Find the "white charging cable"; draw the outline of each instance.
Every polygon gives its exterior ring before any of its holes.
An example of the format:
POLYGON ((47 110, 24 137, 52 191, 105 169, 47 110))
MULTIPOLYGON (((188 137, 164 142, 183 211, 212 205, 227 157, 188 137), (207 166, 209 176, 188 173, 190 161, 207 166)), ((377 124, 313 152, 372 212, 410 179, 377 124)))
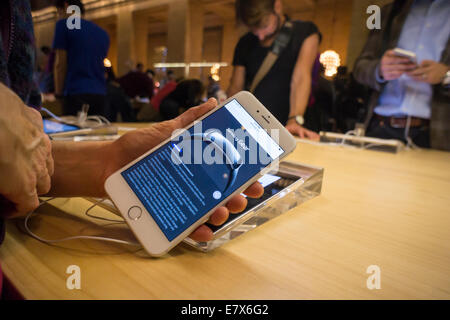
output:
POLYGON ((96 219, 105 221, 110 222, 121 224, 125 224, 125 220, 113 219, 97 216, 89 213, 90 211, 101 203, 105 201, 107 199, 101 199, 97 201, 92 205, 92 206, 87 209, 85 213, 88 217, 96 219))
POLYGON ((411 116, 409 115, 408 114, 407 121, 404 133, 404 137, 407 143, 406 147, 412 149, 420 149, 413 141, 409 135, 410 128, 411 124, 411 116))
POLYGON ((54 119, 60 122, 71 125, 75 125, 81 127, 92 127, 92 125, 87 125, 87 122, 90 121, 96 122, 97 126, 107 126, 111 125, 110 121, 104 117, 99 115, 88 116, 89 105, 85 104, 82 108, 82 110, 77 117, 69 116, 60 117, 56 115, 46 108, 41 108, 41 112, 42 111, 46 113, 54 119))
POLYGON ((345 133, 343 138, 340 144, 343 145, 345 145, 345 143, 347 139, 348 136, 356 136, 356 130, 351 130, 345 133))
MULTIPOLYGON (((97 236, 89 236, 85 235, 71 236, 63 238, 57 239, 46 239, 39 236, 30 230, 28 223, 32 215, 37 209, 27 214, 26 218, 25 216, 24 225, 25 229, 30 236, 40 241, 45 243, 50 244, 58 243, 73 240, 77 240, 82 239, 102 241, 111 242, 128 245, 141 247, 140 243, 123 240, 112 238, 97 236)), ((46 203, 56 198, 51 198, 47 200, 42 200, 38 207, 46 203)), ((90 210, 99 204, 95 204, 87 210, 90 210)), ((101 218, 101 217, 92 216, 95 218, 101 218)), ((117 222, 123 223, 118 220, 114 222, 117 222)))

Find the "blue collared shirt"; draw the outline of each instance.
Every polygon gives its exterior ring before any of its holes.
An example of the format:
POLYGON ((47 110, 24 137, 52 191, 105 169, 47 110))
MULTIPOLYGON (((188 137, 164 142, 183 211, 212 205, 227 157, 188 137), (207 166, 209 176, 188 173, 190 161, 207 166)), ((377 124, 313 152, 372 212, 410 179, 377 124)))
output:
MULTIPOLYGON (((450 33, 450 0, 415 0, 403 27, 397 46, 399 48, 411 51, 416 53, 418 65, 424 60, 440 61, 442 53, 447 43, 450 33)), ((375 109, 375 113, 384 116, 412 116, 427 119, 431 117, 432 86, 429 84, 412 80, 408 75, 404 74, 399 78, 388 82, 379 98, 378 105, 375 109)))

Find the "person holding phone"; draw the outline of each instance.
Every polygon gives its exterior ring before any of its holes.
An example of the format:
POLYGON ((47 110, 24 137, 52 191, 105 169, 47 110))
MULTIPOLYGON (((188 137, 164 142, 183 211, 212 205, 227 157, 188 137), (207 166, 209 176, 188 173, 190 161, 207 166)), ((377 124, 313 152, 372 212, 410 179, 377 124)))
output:
POLYGON ((450 92, 444 84, 449 77, 450 63, 450 2, 445 0, 414 0, 396 1, 382 8, 382 30, 372 30, 363 50, 355 64, 354 75, 357 81, 372 88, 373 93, 369 103, 369 111, 366 119, 367 135, 387 139, 396 139, 413 143, 420 147, 450 150, 450 92), (398 52, 415 53, 417 63, 409 57, 398 52))
MULTIPOLYGON (((80 196, 105 197, 104 182, 111 174, 171 136, 174 130, 185 127, 214 108, 218 103, 212 99, 200 106, 191 109, 175 119, 157 124, 151 127, 130 132, 113 142, 91 142, 87 143, 65 142, 50 142, 43 131, 42 119, 39 113, 29 107, 36 101, 32 94, 34 87, 32 78, 35 51, 33 39, 33 25, 29 0, 9 0, 0 2, 0 144, 2 152, 0 154, 0 244, 3 239, 5 230, 4 219, 23 216, 36 208, 39 203, 38 195, 45 194, 52 196, 80 196), (11 18, 15 21, 14 37, 11 37, 11 18)), ((239 212, 245 209, 247 201, 242 195, 236 195, 224 206, 217 208, 209 219, 212 224, 219 225, 226 221, 230 212, 239 212)), ((199 241, 209 241, 213 235, 212 230, 205 225, 201 225, 189 237, 199 241)), ((263 187, 258 183, 253 183, 244 193, 257 198, 263 194, 263 187)))

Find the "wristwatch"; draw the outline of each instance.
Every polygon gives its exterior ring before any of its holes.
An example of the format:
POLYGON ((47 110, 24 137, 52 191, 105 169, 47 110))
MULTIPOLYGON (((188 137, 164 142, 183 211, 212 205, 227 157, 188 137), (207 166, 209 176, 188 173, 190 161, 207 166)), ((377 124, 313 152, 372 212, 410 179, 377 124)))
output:
POLYGON ((305 121, 304 122, 304 117, 301 115, 296 115, 298 116, 293 116, 288 119, 288 120, 295 119, 295 120, 297 123, 298 124, 301 126, 303 126, 305 121))
POLYGON ((450 69, 445 75, 442 81, 442 85, 445 87, 449 87, 450 85, 450 69))

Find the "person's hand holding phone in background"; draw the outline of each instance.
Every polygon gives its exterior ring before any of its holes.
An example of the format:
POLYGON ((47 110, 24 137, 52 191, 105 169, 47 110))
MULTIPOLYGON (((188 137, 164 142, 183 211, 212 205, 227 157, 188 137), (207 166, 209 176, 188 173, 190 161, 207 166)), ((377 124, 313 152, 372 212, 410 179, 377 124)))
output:
POLYGON ((396 80, 404 74, 412 71, 417 68, 417 64, 409 58, 404 56, 400 56, 393 50, 386 51, 381 60, 379 69, 380 75, 383 79, 387 81, 396 80))
MULTIPOLYGON (((148 128, 132 131, 126 134, 116 141, 111 144, 107 163, 105 164, 104 181, 112 174, 124 166, 142 155, 158 145, 172 135, 175 130, 184 128, 217 106, 217 101, 214 99, 209 99, 206 103, 190 109, 175 119, 155 124, 148 128)), ((247 202, 246 198, 240 195, 236 195, 227 203, 226 207, 221 207, 217 208, 210 218, 209 223, 216 225, 221 225, 228 219, 229 213, 238 213, 245 209, 247 202)), ((189 236, 196 241, 208 241, 212 239, 213 233, 211 229, 206 225, 202 225, 189 236)), ((256 182, 244 192, 247 196, 255 198, 262 196, 264 190, 260 183, 256 182)))
POLYGON ((420 64, 415 70, 408 72, 409 76, 416 81, 428 83, 434 85, 441 83, 446 73, 450 70, 450 66, 430 60, 423 60, 420 64))
POLYGON ((1 148, 0 177, 0 216, 9 218, 23 215, 35 209, 39 204, 38 195, 44 194, 49 191, 53 172, 53 162, 51 144, 50 140, 43 130, 42 118, 37 111, 25 105, 20 98, 5 86, 0 83, 0 144, 1 148))

